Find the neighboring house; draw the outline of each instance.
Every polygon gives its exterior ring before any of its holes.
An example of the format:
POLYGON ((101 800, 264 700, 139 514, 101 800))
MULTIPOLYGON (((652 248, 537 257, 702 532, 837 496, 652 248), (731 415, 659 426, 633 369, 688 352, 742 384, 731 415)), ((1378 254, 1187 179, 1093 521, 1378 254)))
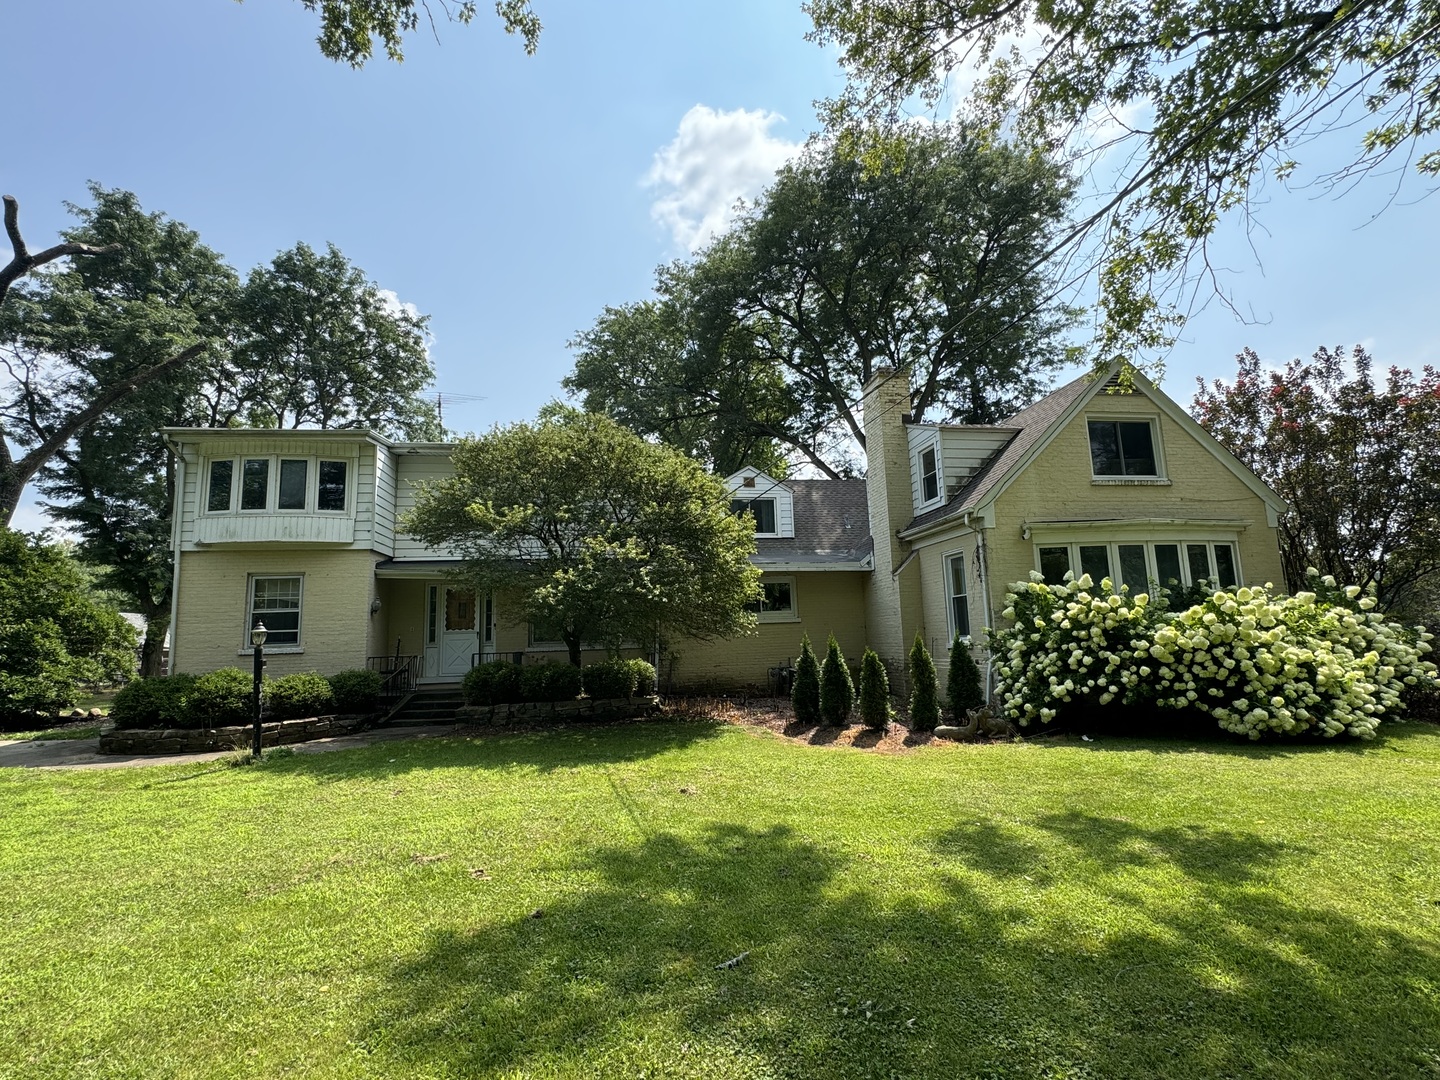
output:
MULTIPOLYGON (((675 641, 663 667, 676 685, 764 685, 797 654, 802 633, 821 647, 832 632, 852 659, 869 645, 898 670, 916 633, 922 634, 943 672, 949 643, 956 632, 978 644, 1002 611, 1006 585, 1036 570, 1057 581, 1068 569, 1146 589, 1151 581, 1218 579, 1222 585, 1282 580, 1276 525, 1286 505, 1155 386, 1137 374, 1134 393, 1112 393, 1114 380, 1078 378, 998 426, 914 424, 909 417, 907 380, 882 371, 865 388, 863 401, 869 480, 778 480, 746 468, 726 479, 736 511, 754 515, 764 596, 755 635, 715 642, 675 641)), ((565 648, 509 615, 503 597, 480 596, 448 576, 459 561, 399 531, 396 520, 413 504, 413 484, 448 473, 450 445, 397 443, 365 431, 166 430, 178 457, 172 670, 196 672, 245 662, 250 625, 264 619, 272 674, 311 669, 324 673, 414 655, 421 679, 456 681, 477 659, 564 660, 565 648)))

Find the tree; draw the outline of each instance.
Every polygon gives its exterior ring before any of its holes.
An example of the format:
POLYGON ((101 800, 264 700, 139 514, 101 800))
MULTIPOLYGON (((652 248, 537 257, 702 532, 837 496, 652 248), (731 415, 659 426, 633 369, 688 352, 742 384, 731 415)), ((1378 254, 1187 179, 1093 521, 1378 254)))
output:
POLYGON ((985 696, 980 671, 971 653, 968 641, 956 634, 950 649, 950 661, 947 679, 947 695, 953 714, 958 722, 969 710, 979 708, 985 704, 985 696))
POLYGON ((172 577, 170 529, 175 463, 159 429, 165 426, 224 426, 235 423, 373 427, 387 434, 420 438, 440 436, 433 408, 417 396, 433 373, 424 351, 424 319, 384 304, 377 287, 333 249, 320 256, 301 245, 251 274, 247 285, 192 229, 161 214, 144 212, 134 194, 91 185, 94 207, 70 207, 80 223, 64 235, 72 242, 115 252, 40 275, 19 289, 0 315, 0 357, 18 377, 0 416, 19 443, 35 446, 16 470, 15 500, 26 476, 38 473, 51 512, 82 538, 82 557, 105 570, 104 582, 125 592, 148 623, 141 672, 156 675, 169 618, 172 577), (192 363, 176 364, 116 397, 108 390, 144 366, 146 356, 198 339, 192 363))
POLYGON ((1111 193, 1052 248, 1079 248, 1096 229, 1101 236, 1101 362, 1120 352, 1167 344, 1174 322, 1158 298, 1180 287, 1189 258, 1201 252, 1225 213, 1245 211, 1268 173, 1283 181, 1294 173, 1298 149, 1326 130, 1349 131, 1367 111, 1374 126, 1362 135, 1352 162, 1322 181, 1342 187, 1398 155, 1429 176, 1440 172, 1440 151, 1421 152, 1422 141, 1440 129, 1436 95, 1440 58, 1440 0, 1310 4, 1191 0, 1162 4, 1057 4, 1021 0, 806 0, 816 42, 839 49, 849 85, 824 111, 831 126, 842 130, 895 114, 916 96, 937 106, 955 69, 976 64, 979 81, 966 104, 993 125, 1081 150, 1111 193), (1026 53, 1011 46, 1021 34, 1041 40, 1026 53))
POLYGON ((868 728, 883 732, 888 728, 890 716, 888 675, 883 663, 873 649, 867 648, 862 656, 858 700, 861 721, 868 728))
POLYGON ((84 683, 120 681, 134 672, 135 630, 117 612, 99 603, 91 596, 85 574, 65 548, 26 534, 0 528, 0 719, 34 713, 53 714, 74 705, 84 683))
POLYGON ((654 300, 607 310, 572 342, 577 364, 564 385, 590 409, 607 412, 641 434, 664 439, 725 473, 744 463, 740 454, 772 451, 835 477, 855 470, 854 449, 865 445, 858 405, 864 383, 883 365, 911 372, 913 415, 972 423, 994 423, 1035 398, 1046 373, 1068 357, 1060 338, 1075 312, 1048 299, 1059 287, 1053 270, 1033 268, 1065 212, 1072 186, 1064 168, 1052 158, 992 138, 973 126, 891 127, 881 160, 872 169, 836 144, 813 145, 778 173, 773 185, 721 236, 692 259, 659 270, 654 300))
POLYGON ((404 527, 431 547, 446 547, 464 557, 463 575, 482 591, 500 591, 513 599, 520 616, 553 632, 566 643, 572 665, 580 665, 582 645, 595 642, 616 650, 626 642, 644 645, 672 635, 702 639, 731 636, 754 629, 759 573, 748 561, 755 549, 753 527, 729 511, 729 495, 721 483, 679 452, 643 440, 607 418, 553 405, 533 424, 519 423, 459 442, 452 455, 454 477, 423 485, 404 527))
POLYGON ((1280 521, 1281 555, 1289 590, 1306 589, 1306 569, 1312 566, 1344 583, 1376 589, 1381 609, 1415 618, 1436 616, 1428 602, 1440 580, 1440 374, 1427 365, 1420 375, 1393 366, 1378 384, 1368 354, 1357 345, 1347 362, 1343 348, 1319 349, 1308 362, 1294 358, 1280 371, 1269 369, 1248 348, 1238 356, 1238 371, 1233 383, 1201 381, 1192 407, 1197 418, 1214 436, 1291 505, 1280 521))
POLYGON ((933 660, 918 631, 909 654, 908 663, 912 689, 910 704, 910 727, 917 731, 931 731, 937 726, 940 716, 937 675, 933 660))
POLYGON ((826 656, 821 666, 819 707, 822 720, 827 726, 845 726, 854 707, 855 691, 849 669, 833 634, 830 634, 826 656))
MULTIPOLYGON (((427 0, 299 0, 307 10, 320 12, 322 29, 316 40, 323 56, 359 68, 372 57, 376 38, 382 43, 390 60, 403 61, 403 38, 419 29, 422 13, 433 32, 434 14, 427 0)), ((507 34, 520 34, 527 54, 535 53, 542 26, 528 0, 496 0, 495 9, 507 34)), ((463 24, 471 22, 478 8, 474 0, 437 0, 437 5, 447 19, 463 24)))
POLYGON ((92 256, 110 254, 117 250, 114 246, 103 247, 67 242, 52 246, 37 253, 31 253, 20 232, 18 219, 19 209, 18 201, 12 195, 4 195, 3 200, 5 229, 12 246, 12 260, 0 270, 0 305, 4 301, 12 284, 37 268, 64 257, 80 255, 92 256))
POLYGON ((796 721, 803 726, 816 726, 821 722, 820 701, 820 667, 807 634, 802 637, 801 653, 796 666, 792 691, 792 704, 796 721))

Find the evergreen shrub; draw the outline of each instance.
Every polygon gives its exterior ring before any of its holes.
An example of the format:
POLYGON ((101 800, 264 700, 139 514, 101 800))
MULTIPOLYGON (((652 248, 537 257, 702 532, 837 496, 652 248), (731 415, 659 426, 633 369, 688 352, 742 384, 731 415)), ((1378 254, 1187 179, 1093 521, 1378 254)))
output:
POLYGON ((366 669, 350 669, 336 673, 328 678, 334 698, 334 706, 337 712, 344 714, 356 714, 374 712, 378 706, 378 700, 383 684, 383 676, 377 671, 366 669))
POLYGON ((931 731, 939 724, 940 710, 937 674, 933 660, 918 632, 908 658, 908 664, 912 690, 910 702, 910 728, 916 731, 931 731))
POLYGON ((890 714, 888 674, 878 654, 868 647, 862 657, 860 672, 859 703, 860 718, 865 727, 882 732, 888 729, 890 714))
POLYGON ((579 696, 583 687, 582 669, 567 663, 541 663, 521 667, 520 686, 522 701, 555 702, 571 700, 579 696))
POLYGON ((850 671, 842 655, 835 637, 831 634, 828 641, 827 654, 821 666, 819 696, 819 709, 822 720, 827 726, 847 726, 855 701, 855 692, 850 671))
POLYGON ((952 711, 957 720, 963 720, 969 710, 982 707, 985 703, 985 697, 980 670, 973 658, 969 645, 957 634, 953 640, 950 650, 950 660, 947 681, 947 694, 952 711))
POLYGON ((286 675, 266 683, 264 691, 267 705, 266 711, 268 718, 278 720, 308 718, 328 714, 334 711, 334 693, 329 680, 315 672, 305 672, 286 675))
POLYGON ((188 727, 214 727, 242 724, 253 720, 252 703, 253 673, 236 667, 229 667, 206 673, 198 677, 188 695, 186 704, 190 714, 188 727))
POLYGON ((821 722, 820 705, 820 667, 807 634, 802 637, 801 652, 796 666, 792 688, 792 704, 796 721, 805 726, 816 726, 821 722))
POLYGON ((202 725, 191 722, 187 707, 187 699, 196 680, 195 676, 187 674, 136 679, 124 686, 116 695, 108 715, 118 729, 183 728, 202 725))
POLYGON ((648 661, 640 658, 635 658, 624 662, 632 669, 634 686, 633 693, 640 696, 649 696, 656 693, 657 681, 656 667, 648 661))
POLYGON ((592 699, 629 698, 634 692, 637 673, 628 660, 612 659, 585 666, 582 670, 582 684, 585 693, 592 699))
POLYGON ((484 706, 515 703, 526 699, 522 697, 522 667, 508 661, 498 660, 480 664, 470 669, 462 679, 462 695, 467 705, 484 706))

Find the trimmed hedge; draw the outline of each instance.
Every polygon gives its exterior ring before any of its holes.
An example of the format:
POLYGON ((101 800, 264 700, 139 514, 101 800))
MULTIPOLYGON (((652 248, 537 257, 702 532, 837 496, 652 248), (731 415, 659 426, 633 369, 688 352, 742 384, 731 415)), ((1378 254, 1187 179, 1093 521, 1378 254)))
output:
POLYGON ((508 661, 499 660, 485 663, 473 667, 462 680, 462 693, 467 705, 490 705, 516 703, 522 700, 521 678, 522 668, 508 661))
POLYGON ((579 696, 583 685, 581 669, 570 664, 542 663, 519 668, 521 701, 550 702, 569 700, 579 696))
POLYGON ((204 727, 240 724, 253 720, 253 673, 235 667, 216 670, 199 676, 190 691, 185 704, 194 721, 183 726, 204 727))
POLYGON ((589 665, 582 669, 582 682, 585 694, 593 699, 629 698, 637 694, 647 696, 655 692, 656 674, 654 667, 648 661, 638 659, 613 659, 589 665))
POLYGON ((117 728, 124 729, 205 727, 197 716, 193 722, 187 704, 188 696, 196 681, 196 677, 188 674, 177 675, 135 679, 120 690, 113 701, 109 715, 117 728))
POLYGON ((335 710, 345 715, 374 712, 378 705, 378 698, 383 685, 383 678, 378 671, 367 669, 349 669, 330 676, 328 681, 333 693, 335 710))
POLYGON ((278 720, 306 718, 334 712, 334 693, 329 680, 315 672, 288 674, 265 684, 266 710, 267 718, 278 720))

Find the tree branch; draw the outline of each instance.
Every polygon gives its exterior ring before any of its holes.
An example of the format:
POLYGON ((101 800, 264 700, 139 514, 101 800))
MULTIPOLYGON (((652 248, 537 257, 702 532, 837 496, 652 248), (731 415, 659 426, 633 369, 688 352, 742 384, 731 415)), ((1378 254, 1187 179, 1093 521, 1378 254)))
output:
POLYGON ((46 249, 35 255, 30 254, 18 227, 18 202, 12 195, 3 195, 5 231, 11 242, 13 253, 12 260, 0 270, 0 303, 4 302, 10 285, 36 267, 66 256, 110 254, 122 250, 121 244, 112 244, 101 247, 77 243, 62 243, 46 249))

